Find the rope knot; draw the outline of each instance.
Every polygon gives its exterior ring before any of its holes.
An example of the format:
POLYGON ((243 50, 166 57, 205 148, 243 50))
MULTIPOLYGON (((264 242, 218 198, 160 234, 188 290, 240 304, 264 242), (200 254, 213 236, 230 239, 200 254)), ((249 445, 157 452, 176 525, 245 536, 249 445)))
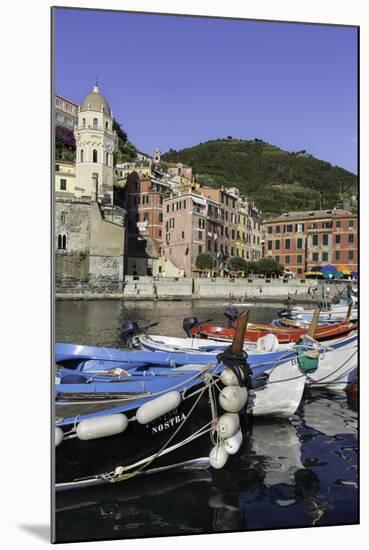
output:
POLYGON ((236 377, 240 387, 250 388, 250 367, 247 361, 248 354, 245 352, 241 354, 237 354, 233 352, 230 346, 221 353, 217 355, 218 362, 223 363, 227 367, 232 370, 236 377))

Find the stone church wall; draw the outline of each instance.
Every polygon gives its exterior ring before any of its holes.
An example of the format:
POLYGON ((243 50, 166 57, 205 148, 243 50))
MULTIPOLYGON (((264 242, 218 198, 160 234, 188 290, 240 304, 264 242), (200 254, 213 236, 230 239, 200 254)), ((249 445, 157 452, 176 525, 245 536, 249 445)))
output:
MULTIPOLYGON (((75 200, 69 201, 56 199, 54 221, 55 229, 55 290, 57 294, 114 293, 122 291, 123 278, 124 250, 124 230, 122 226, 110 221, 106 221, 97 203, 86 201, 75 200), (58 235, 66 237, 65 248, 58 248, 58 235)), ((110 219, 123 219, 123 214, 110 211, 110 219)))
POLYGON ((58 250, 58 235, 66 235, 66 248, 64 252, 72 253, 87 252, 89 247, 90 235, 90 213, 91 203, 86 201, 70 200, 61 200, 57 199, 55 203, 55 214, 54 218, 55 236, 55 249, 58 250))

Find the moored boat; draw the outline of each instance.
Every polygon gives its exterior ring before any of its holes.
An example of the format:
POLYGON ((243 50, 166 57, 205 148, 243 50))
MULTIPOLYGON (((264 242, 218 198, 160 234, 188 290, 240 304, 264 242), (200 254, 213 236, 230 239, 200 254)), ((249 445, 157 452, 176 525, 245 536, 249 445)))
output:
MULTIPOLYGON (((142 376, 142 385, 152 377, 152 385, 159 384, 159 379, 190 371, 194 373, 205 373, 210 367, 219 375, 226 367, 219 355, 212 353, 149 352, 143 351, 125 351, 109 348, 97 348, 86 346, 75 346, 67 344, 56 344, 56 354, 58 369, 56 376, 58 382, 64 379, 64 386, 70 382, 84 382, 87 394, 97 391, 87 389, 91 385, 97 386, 105 382, 103 389, 105 393, 118 393, 120 381, 128 387, 142 376), (108 382, 114 382, 109 391, 108 382)), ((276 352, 253 354, 246 355, 250 371, 249 401, 247 413, 257 415, 292 416, 299 404, 305 384, 305 373, 300 371, 297 359, 304 349, 298 350, 283 350, 276 352)), ((80 384, 80 391, 83 391, 83 384, 80 384)))
MULTIPOLYGON (((355 383, 357 375, 357 331, 352 331, 349 335, 322 342, 317 342, 316 340, 303 338, 305 349, 311 348, 319 351, 319 365, 317 370, 306 378, 306 385, 314 387, 327 387, 333 389, 344 389, 351 384, 355 383)), ((138 338, 143 346, 147 345, 151 349, 173 351, 171 352, 180 351, 180 338, 174 339, 177 348, 171 346, 169 338, 159 336, 155 337, 151 337, 147 335, 142 335, 138 338)), ((256 361, 262 361, 266 346, 271 346, 272 339, 266 344, 262 341, 269 340, 269 337, 262 337, 254 346, 251 344, 245 344, 244 349, 248 354, 248 359, 251 365, 256 361)), ((274 343, 278 344, 274 349, 280 351, 292 350, 295 345, 299 343, 279 344, 275 338, 274 343)), ((214 341, 206 352, 207 354, 216 354, 220 352, 222 343, 214 341)), ((188 345, 192 344, 196 346, 198 342, 211 342, 211 340, 191 339, 183 338, 183 345, 188 345)), ((193 353, 205 352, 205 349, 200 346, 194 348, 193 353)), ((187 353, 191 353, 187 347, 187 353)), ((223 342, 223 349, 226 344, 223 342)))
POLYGON ((55 419, 56 423, 56 453, 55 479, 58 490, 126 480, 141 474, 191 464, 208 457, 211 446, 209 435, 212 430, 213 415, 208 401, 214 384, 206 384, 200 372, 177 373, 156 376, 155 388, 152 383, 154 377, 130 376, 129 382, 80 384, 66 383, 56 387, 55 419))
POLYGON ((231 347, 215 360, 205 363, 179 366, 150 363, 149 356, 139 364, 136 358, 124 363, 111 357, 120 350, 104 350, 100 356, 97 350, 90 357, 82 346, 76 346, 75 355, 58 345, 56 354, 59 367, 57 375, 55 414, 56 427, 55 432, 56 458, 55 477, 57 489, 66 489, 110 482, 125 481, 137 475, 194 464, 205 460, 216 469, 222 468, 230 455, 236 453, 242 444, 242 421, 238 413, 245 409, 250 413, 271 414, 271 397, 276 399, 282 415, 291 415, 300 403, 304 385, 305 374, 299 371, 295 353, 283 353, 278 359, 273 353, 269 363, 254 365, 252 374, 242 351, 245 325, 240 333, 241 320, 231 347), (286 380, 286 367, 290 368, 290 380, 286 380), (284 400, 279 399, 284 386, 284 400))
POLYGON ((306 375, 306 386, 313 388, 327 388, 333 390, 339 391, 347 389, 350 385, 355 384, 357 379, 358 353, 358 337, 356 332, 348 336, 325 343, 313 343, 312 347, 319 350, 319 366, 317 370, 311 373, 306 375))
MULTIPOLYGON (((271 333, 275 335, 280 343, 288 343, 298 341, 302 336, 306 334, 308 330, 308 326, 303 328, 291 327, 280 327, 271 325, 255 324, 246 330, 245 340, 251 342, 256 342, 260 338, 271 333)), ((323 341, 346 335, 356 328, 356 325, 350 321, 346 320, 339 323, 318 326, 315 331, 314 338, 318 341, 323 341)), ((205 323, 200 325, 194 325, 191 329, 191 334, 193 337, 212 338, 227 340, 231 340, 234 334, 235 329, 232 327, 225 327, 217 326, 205 323)))

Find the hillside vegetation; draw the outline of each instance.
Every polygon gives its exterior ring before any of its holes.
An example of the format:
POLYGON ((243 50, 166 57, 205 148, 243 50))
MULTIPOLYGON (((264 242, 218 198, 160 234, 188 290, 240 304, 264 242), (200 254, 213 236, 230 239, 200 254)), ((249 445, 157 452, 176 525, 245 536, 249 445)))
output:
POLYGON ((343 200, 357 194, 357 177, 346 170, 315 158, 304 151, 288 152, 258 139, 251 141, 241 140, 229 138, 210 141, 178 151, 172 149, 161 157, 163 162, 180 162, 192 166, 198 180, 202 183, 216 187, 225 186, 229 187, 237 186, 243 194, 251 196, 262 211, 264 217, 270 217, 286 211, 326 208, 342 205, 343 200))

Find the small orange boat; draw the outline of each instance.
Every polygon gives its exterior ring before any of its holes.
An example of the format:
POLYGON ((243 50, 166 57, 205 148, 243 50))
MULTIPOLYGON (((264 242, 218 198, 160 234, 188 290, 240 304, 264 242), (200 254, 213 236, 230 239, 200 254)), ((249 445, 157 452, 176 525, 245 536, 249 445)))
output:
MULTIPOLYGON (((271 333, 275 335, 280 343, 285 343, 296 342, 302 336, 308 332, 308 328, 298 328, 276 327, 269 325, 248 323, 245 336, 245 340, 251 342, 256 342, 259 338, 271 333)), ((357 324, 347 320, 336 324, 326 325, 317 327, 314 334, 314 339, 320 341, 329 340, 347 335, 352 331, 357 329, 357 324)), ((220 338, 226 340, 232 340, 235 333, 235 327, 224 327, 216 326, 205 323, 191 329, 191 333, 193 337, 211 338, 215 339, 220 338)))

